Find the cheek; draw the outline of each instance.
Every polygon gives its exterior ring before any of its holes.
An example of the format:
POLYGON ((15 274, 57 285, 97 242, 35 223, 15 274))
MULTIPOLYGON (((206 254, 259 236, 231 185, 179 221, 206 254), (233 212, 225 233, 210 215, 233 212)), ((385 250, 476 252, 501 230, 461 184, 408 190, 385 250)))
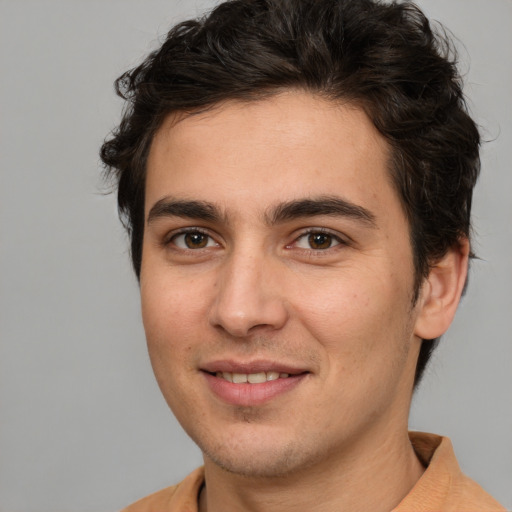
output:
POLYGON ((162 279, 154 279, 146 278, 141 280, 141 297, 142 315, 149 356, 155 377, 164 397, 173 411, 179 412, 182 408, 186 408, 187 400, 182 391, 187 386, 183 386, 194 372, 193 360, 190 356, 193 348, 192 340, 197 339, 197 331, 193 329, 197 324, 197 318, 193 318, 193 308, 187 298, 186 290, 177 291, 176 287, 171 287, 162 279))
POLYGON ((186 329, 197 325, 203 314, 205 306, 205 295, 204 282, 196 278, 180 279, 180 276, 154 273, 150 275, 142 275, 140 284, 142 313, 145 329, 150 332, 164 330, 168 335, 174 333, 176 329, 186 329))
POLYGON ((351 272, 331 280, 329 286, 309 286, 308 293, 301 295, 308 298, 295 307, 301 311, 297 314, 311 333, 333 357, 332 364, 338 364, 354 369, 362 368, 371 358, 377 365, 383 357, 392 357, 398 345, 405 343, 407 337, 405 329, 410 317, 410 308, 408 284, 392 273, 377 273, 373 270, 351 272))
POLYGON ((165 381, 178 376, 178 372, 168 370, 178 368, 185 371, 189 365, 187 354, 189 354, 194 340, 197 340, 197 328, 201 329, 200 317, 201 319, 200 304, 193 286, 187 287, 181 287, 176 281, 172 282, 164 278, 154 278, 145 275, 141 280, 141 298, 142 316, 148 349, 153 368, 160 385, 167 386, 165 381))

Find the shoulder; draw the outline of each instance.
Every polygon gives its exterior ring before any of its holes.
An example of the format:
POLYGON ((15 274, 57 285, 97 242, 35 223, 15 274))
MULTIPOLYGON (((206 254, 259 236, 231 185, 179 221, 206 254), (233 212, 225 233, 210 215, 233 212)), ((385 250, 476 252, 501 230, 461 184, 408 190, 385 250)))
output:
POLYGON ((148 512, 156 510, 164 510, 169 507, 173 497, 179 485, 180 484, 168 487, 143 498, 123 509, 121 512, 148 512))
POLYGON ((477 483, 465 475, 463 474, 454 487, 452 499, 454 506, 453 510, 466 510, 469 512, 475 511, 496 512, 506 512, 506 509, 490 495, 477 483))
POLYGON ((393 512, 411 512, 415 511, 434 512, 506 512, 504 508, 477 483, 462 473, 456 459, 451 441, 446 437, 416 432, 410 432, 410 439, 418 457, 426 467, 425 473, 393 512))
POLYGON ((176 485, 168 487, 139 500, 122 510, 121 512, 180 512, 186 510, 191 512, 197 509, 197 499, 199 491, 204 481, 204 472, 203 468, 199 468, 190 474, 180 483, 176 485))

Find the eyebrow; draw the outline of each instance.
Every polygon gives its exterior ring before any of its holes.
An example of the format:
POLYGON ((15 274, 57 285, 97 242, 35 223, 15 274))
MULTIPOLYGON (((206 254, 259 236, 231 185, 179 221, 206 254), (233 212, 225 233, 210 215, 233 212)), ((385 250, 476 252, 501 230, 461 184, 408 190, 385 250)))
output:
MULTIPOLYGON (((332 196, 323 196, 316 198, 305 198, 281 203, 269 209, 265 215, 266 224, 273 225, 305 217, 325 216, 346 217, 363 223, 372 228, 377 228, 376 217, 372 212, 361 206, 341 198, 332 196)), ((168 217, 177 217, 214 222, 222 222, 227 223, 227 216, 214 204, 206 201, 192 200, 179 200, 167 197, 156 202, 150 210, 147 219, 148 224, 159 218, 168 217)))
POLYGON ((178 200, 167 197, 156 202, 149 211, 147 221, 148 224, 159 218, 168 217, 177 217, 214 222, 225 220, 225 217, 215 205, 209 202, 192 200, 178 200))
POLYGON ((304 217, 325 216, 346 217, 361 222, 369 227, 376 228, 377 226, 375 215, 369 210, 344 199, 334 196, 324 196, 316 198, 306 198, 283 203, 272 209, 267 214, 268 224, 276 224, 304 217))

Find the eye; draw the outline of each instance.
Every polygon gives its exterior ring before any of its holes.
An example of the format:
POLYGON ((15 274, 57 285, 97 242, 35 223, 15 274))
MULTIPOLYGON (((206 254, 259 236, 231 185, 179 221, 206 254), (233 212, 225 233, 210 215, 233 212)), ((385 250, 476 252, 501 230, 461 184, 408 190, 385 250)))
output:
POLYGON ((295 246, 302 249, 324 250, 329 249, 340 244, 341 240, 337 237, 329 233, 319 231, 306 233, 299 237, 295 242, 295 246))
POLYGON ((210 247, 215 247, 219 245, 214 241, 212 237, 207 234, 196 230, 192 231, 183 232, 173 236, 170 241, 178 248, 187 250, 202 249, 210 247))

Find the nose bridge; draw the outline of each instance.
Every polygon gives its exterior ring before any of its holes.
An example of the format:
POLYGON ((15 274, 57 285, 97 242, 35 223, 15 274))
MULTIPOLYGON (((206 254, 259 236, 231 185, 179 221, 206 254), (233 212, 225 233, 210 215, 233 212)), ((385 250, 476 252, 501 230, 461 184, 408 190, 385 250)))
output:
POLYGON ((223 263, 216 282, 216 295, 212 308, 210 319, 211 324, 224 330, 235 337, 243 337, 249 335, 256 327, 272 329, 280 329, 286 321, 287 315, 285 300, 276 284, 277 272, 276 264, 268 254, 247 247, 232 252, 223 263))

